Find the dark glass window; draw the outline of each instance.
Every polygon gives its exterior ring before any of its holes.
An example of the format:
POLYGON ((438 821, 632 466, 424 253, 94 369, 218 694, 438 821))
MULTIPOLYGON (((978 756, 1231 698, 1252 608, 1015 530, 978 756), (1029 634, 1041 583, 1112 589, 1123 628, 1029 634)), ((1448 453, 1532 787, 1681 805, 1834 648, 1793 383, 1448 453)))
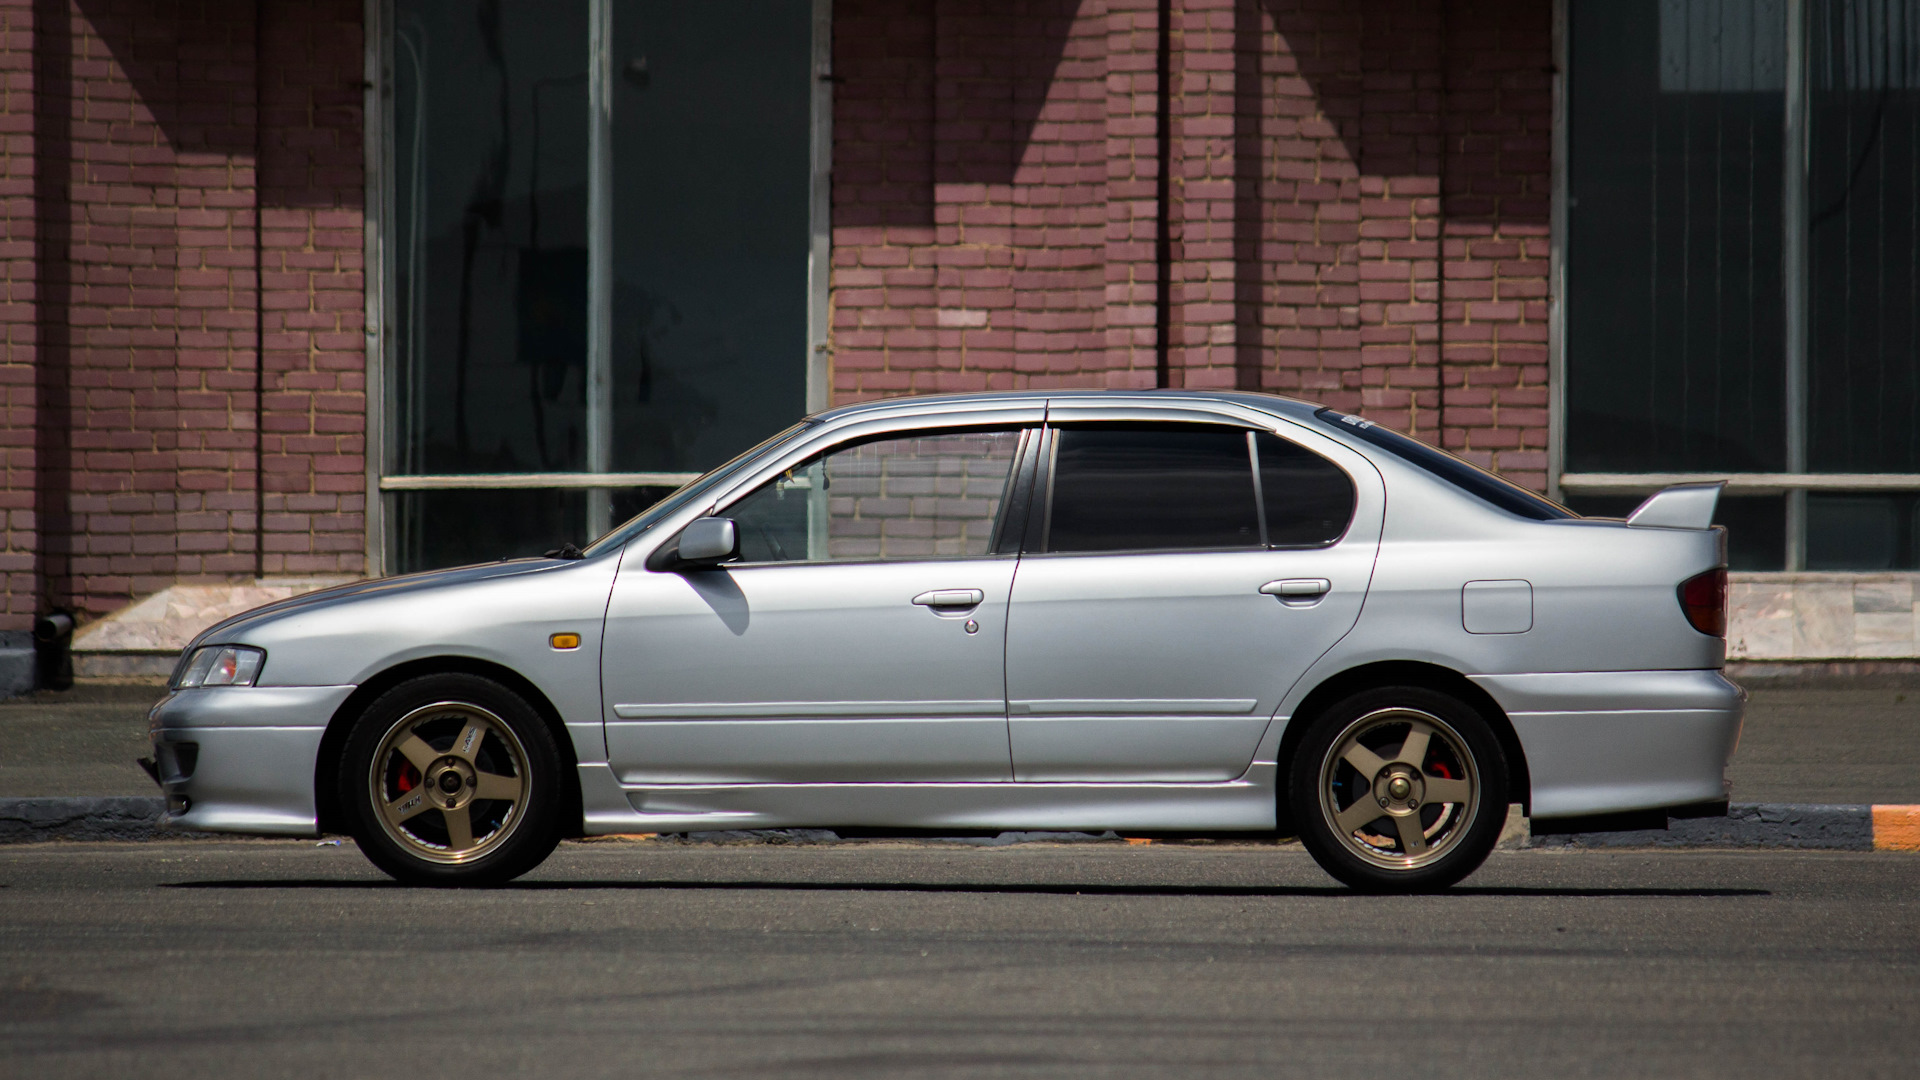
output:
POLYGON ((1044 551, 1065 552, 1254 548, 1259 545, 1259 516, 1245 429, 1195 424, 1120 424, 1061 427, 1057 432, 1044 551))
POLYGON ((1771 472, 1785 469, 1785 353, 1782 264, 1785 32, 1784 0, 1571 0, 1567 218, 1566 457, 1568 472, 1727 470, 1771 472))
POLYGON ((396 312, 394 402, 397 471, 403 474, 573 471, 585 468, 587 298, 588 4, 584 1, 474 5, 466 0, 398 0, 394 41, 394 255, 396 312))
MULTIPOLYGON (((1920 279, 1920 0, 1812 0, 1808 10, 1809 146, 1808 167, 1808 464, 1814 472, 1920 472, 1920 279)), ((1864 507, 1886 505, 1884 499, 1867 498, 1846 503, 1871 519, 1873 536, 1890 535, 1864 507)), ((1809 516, 1808 565, 1816 555, 1818 518, 1809 516)), ((1857 565, 1863 570, 1883 565, 1876 555, 1857 565)))
POLYGON ((1316 412, 1316 417, 1345 432, 1384 450, 1493 505, 1516 515, 1537 520, 1562 519, 1575 516, 1564 507, 1476 467, 1467 462, 1383 426, 1324 407, 1316 412))
MULTIPOLYGON (((392 223, 385 245, 393 277, 388 475, 582 472, 606 462, 612 470, 686 475, 706 470, 799 418, 805 410, 812 195, 813 11, 811 0, 625 0, 612 6, 605 61, 611 69, 608 212, 588 217, 593 117, 589 109, 590 24, 588 0, 478 4, 465 0, 394 0, 391 46, 392 223), (610 323, 608 385, 588 386, 588 348, 601 318, 610 323), (589 400, 611 414, 600 447, 589 446, 589 400), (604 294, 593 284, 592 267, 612 270, 604 294)), ((389 498, 389 567, 417 571, 504 547, 554 546, 536 535, 579 542, 608 523, 601 505, 569 489, 530 494, 464 493, 389 498)), ((617 496, 616 515, 636 508, 617 496)))
POLYGON ((613 467, 621 471, 697 471, 708 469, 805 413, 811 152, 810 109, 813 85, 811 0, 756 0, 752 3, 675 0, 622 0, 613 7, 612 169, 613 467))
MULTIPOLYGON (((393 557, 404 569, 431 569, 539 555, 568 543, 581 544, 586 535, 587 492, 580 489, 463 490, 406 491, 391 493, 396 514, 393 557)), ((671 493, 671 488, 649 487, 613 491, 613 513, 625 517, 635 516, 671 493)))
POLYGON ((1810 493, 1807 498, 1807 570, 1909 570, 1920 568, 1920 493, 1810 493))
POLYGON ((1321 546, 1335 541, 1346 531, 1355 507, 1355 490, 1351 479, 1337 466, 1316 454, 1264 431, 1255 437, 1267 542, 1270 547, 1321 546))

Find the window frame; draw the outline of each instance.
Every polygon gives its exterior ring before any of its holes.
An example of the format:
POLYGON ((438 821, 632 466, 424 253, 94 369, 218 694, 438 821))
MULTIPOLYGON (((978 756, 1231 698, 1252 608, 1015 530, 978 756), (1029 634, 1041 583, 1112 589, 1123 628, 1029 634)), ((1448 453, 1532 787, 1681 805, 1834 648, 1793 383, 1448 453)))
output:
MULTIPOLYGON (((397 293, 395 97, 396 0, 363 0, 363 114, 366 367, 365 394, 365 566, 369 578, 391 574, 399 560, 398 501, 411 491, 584 490, 587 496, 587 535, 578 539, 583 548, 621 523, 612 520, 612 496, 616 489, 658 487, 677 491, 706 473, 618 472, 610 471, 611 361, 611 115, 607 107, 616 73, 610 41, 615 0, 588 0, 590 34, 580 53, 589 68, 589 222, 590 274, 603 279, 589 285, 589 466, 584 472, 409 474, 400 468, 396 382, 402 375, 399 340, 409 329, 392 322, 400 310, 397 293)), ((807 415, 828 408, 830 396, 831 179, 833 138, 833 0, 810 0, 812 83, 809 98, 809 239, 806 272, 806 328, 803 364, 807 415)))
MULTIPOLYGON (((1810 0, 1785 0, 1782 13, 1786 23, 1784 109, 1786 148, 1781 162, 1784 211, 1781 222, 1785 266, 1782 301, 1785 312, 1787 468, 1782 472, 1679 471, 1599 473, 1570 473, 1565 470, 1567 416, 1566 309, 1570 297, 1566 274, 1572 122, 1569 109, 1571 0, 1553 0, 1553 54, 1549 229, 1548 408, 1548 500, 1562 503, 1568 495, 1649 495, 1675 484, 1725 481, 1725 496, 1784 495, 1784 565, 1772 573, 1799 574, 1807 569, 1808 493, 1856 494, 1920 492, 1920 473, 1826 473, 1809 471, 1808 376, 1810 303, 1809 178, 1808 156, 1811 144, 1810 0)), ((1861 570, 1842 573, 1902 572, 1861 570)))

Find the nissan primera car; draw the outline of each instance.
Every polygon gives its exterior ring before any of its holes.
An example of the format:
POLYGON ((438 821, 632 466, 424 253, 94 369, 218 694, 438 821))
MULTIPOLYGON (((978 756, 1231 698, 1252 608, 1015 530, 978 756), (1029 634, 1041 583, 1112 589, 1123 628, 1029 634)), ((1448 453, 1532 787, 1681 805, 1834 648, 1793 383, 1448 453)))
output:
POLYGON ((186 649, 150 725, 170 823, 188 829, 289 836, 344 832, 396 879, 423 884, 501 883, 534 868, 564 836, 785 827, 1294 833, 1332 876, 1363 890, 1447 887, 1482 864, 1515 802, 1543 829, 1664 826, 1668 816, 1722 812, 1744 696, 1724 678, 1725 532, 1709 525, 1718 487, 1670 488, 1624 520, 1587 519, 1401 434, 1313 404, 1254 394, 1084 391, 903 399, 842 408, 808 419, 692 483, 580 551, 354 584, 267 605, 209 628, 186 649))

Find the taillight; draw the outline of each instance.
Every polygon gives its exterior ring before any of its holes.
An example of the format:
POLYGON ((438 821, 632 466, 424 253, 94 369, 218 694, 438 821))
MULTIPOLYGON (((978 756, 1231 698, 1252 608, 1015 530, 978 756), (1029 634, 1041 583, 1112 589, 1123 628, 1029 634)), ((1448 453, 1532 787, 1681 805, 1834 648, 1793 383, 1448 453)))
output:
POLYGON ((1716 568, 1687 579, 1677 588, 1678 600, 1689 623, 1700 633, 1724 638, 1727 626, 1727 569, 1716 568))

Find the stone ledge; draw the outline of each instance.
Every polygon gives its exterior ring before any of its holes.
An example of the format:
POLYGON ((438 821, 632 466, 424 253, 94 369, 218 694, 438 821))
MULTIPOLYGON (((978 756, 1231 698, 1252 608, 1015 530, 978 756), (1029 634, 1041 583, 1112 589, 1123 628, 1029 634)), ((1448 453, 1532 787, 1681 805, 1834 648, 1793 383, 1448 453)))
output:
POLYGON ((1920 658, 1920 574, 1885 572, 1806 572, 1802 573, 1738 573, 1729 575, 1729 620, 1727 658, 1731 661, 1854 660, 1920 658))
POLYGON ((203 630, 227 618, 267 603, 359 579, 348 577, 313 577, 305 578, 265 578, 246 583, 176 584, 76 631, 72 646, 75 677, 82 679, 151 679, 169 676, 181 650, 203 630))

